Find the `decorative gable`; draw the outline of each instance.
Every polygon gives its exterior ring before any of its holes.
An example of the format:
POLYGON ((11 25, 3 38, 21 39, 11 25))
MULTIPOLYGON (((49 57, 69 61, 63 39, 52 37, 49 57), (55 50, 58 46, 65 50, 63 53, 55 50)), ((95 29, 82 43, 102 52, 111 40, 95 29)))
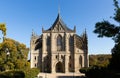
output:
POLYGON ((65 30, 61 24, 59 23, 55 25, 52 31, 55 32, 65 32, 65 30))

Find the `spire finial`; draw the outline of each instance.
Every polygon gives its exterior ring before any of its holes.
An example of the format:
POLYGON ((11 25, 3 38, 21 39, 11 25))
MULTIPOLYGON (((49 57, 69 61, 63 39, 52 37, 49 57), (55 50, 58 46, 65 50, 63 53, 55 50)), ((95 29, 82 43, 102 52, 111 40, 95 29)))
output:
POLYGON ((44 29, 42 25, 42 32, 44 32, 44 29))
POLYGON ((85 27, 85 33, 87 36, 87 32, 85 27))
POLYGON ((74 26, 74 32, 76 32, 76 26, 74 26))
POLYGON ((84 33, 84 34, 87 39, 87 34, 86 27, 84 33))
POLYGON ((60 0, 58 0, 58 14, 60 14, 60 0))

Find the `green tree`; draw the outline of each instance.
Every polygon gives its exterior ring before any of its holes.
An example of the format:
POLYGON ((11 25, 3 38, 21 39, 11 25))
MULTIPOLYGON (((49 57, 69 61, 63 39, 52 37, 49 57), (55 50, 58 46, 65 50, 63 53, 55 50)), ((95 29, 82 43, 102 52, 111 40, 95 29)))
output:
POLYGON ((14 40, 12 39, 6 38, 5 37, 4 42, 0 43, 0 69, 1 71, 5 70, 18 69, 23 69, 27 67, 27 59, 29 50, 25 45, 14 40))
POLYGON ((120 8, 117 0, 112 0, 114 1, 115 11, 114 16, 111 18, 119 24, 119 25, 117 25, 113 24, 106 20, 104 20, 100 22, 98 22, 96 23, 94 33, 98 34, 98 37, 102 37, 100 38, 104 37, 108 37, 113 39, 115 43, 115 45, 111 51, 112 53, 112 57, 110 61, 109 67, 112 69, 119 70, 120 72, 120 26, 119 27, 120 24, 120 8))
POLYGON ((0 29, 5 37, 6 34, 6 28, 5 24, 0 24, 0 29))
POLYGON ((35 68, 30 68, 32 69, 29 68, 25 70, 23 70, 25 74, 25 78, 35 78, 35 76, 37 76, 40 71, 39 69, 35 68))
POLYGON ((0 31, 1 29, 3 36, 3 40, 5 35, 6 37, 6 29, 7 31, 5 24, 0 24, 0 31))
POLYGON ((89 64, 90 66, 94 66, 107 67, 109 63, 109 59, 111 58, 111 55, 105 54, 99 54, 97 55, 89 55, 89 64))
POLYGON ((0 78, 25 78, 25 73, 23 71, 13 70, 11 71, 5 71, 1 73, 0 74, 0 78))

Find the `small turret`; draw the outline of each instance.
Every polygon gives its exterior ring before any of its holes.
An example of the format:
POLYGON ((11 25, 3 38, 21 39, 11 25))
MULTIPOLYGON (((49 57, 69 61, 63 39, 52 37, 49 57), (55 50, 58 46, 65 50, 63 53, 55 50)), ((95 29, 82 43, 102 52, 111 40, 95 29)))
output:
POLYGON ((76 26, 74 26, 74 32, 76 32, 76 26))
POLYGON ((37 36, 32 28, 32 33, 30 43, 33 44, 37 36))
POLYGON ((85 48, 87 52, 88 50, 88 39, 86 29, 85 30, 82 36, 83 41, 84 45, 84 50, 85 48))
POLYGON ((32 36, 36 35, 35 34, 33 28, 32 31, 32 36))
POLYGON ((44 32, 44 28, 42 26, 42 32, 44 32))

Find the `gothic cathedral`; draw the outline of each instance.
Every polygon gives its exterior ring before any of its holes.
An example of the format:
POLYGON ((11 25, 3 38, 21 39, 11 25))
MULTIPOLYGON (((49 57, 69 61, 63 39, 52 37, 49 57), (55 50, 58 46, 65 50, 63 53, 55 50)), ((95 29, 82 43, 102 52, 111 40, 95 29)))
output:
POLYGON ((33 32, 31 37, 30 44, 31 64, 31 68, 39 68, 41 72, 56 73, 60 73, 79 72, 79 69, 82 67, 88 67, 89 63, 88 56, 88 41, 86 31, 80 36, 76 34, 76 28, 75 26, 73 30, 67 27, 66 25, 62 20, 60 16, 60 14, 59 13, 55 21, 51 27, 49 29, 45 30, 42 28, 42 34, 40 35, 39 36, 34 34, 34 32, 33 32))

